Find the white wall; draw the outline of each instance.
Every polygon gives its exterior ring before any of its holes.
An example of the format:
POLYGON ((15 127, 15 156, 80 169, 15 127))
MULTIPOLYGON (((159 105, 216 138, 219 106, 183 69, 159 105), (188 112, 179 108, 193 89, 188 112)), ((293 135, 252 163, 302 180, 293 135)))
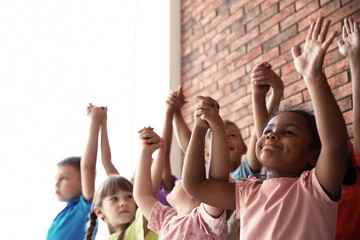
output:
MULTIPOLYGON (((132 1, 38 0, 28 1, 27 0, 0 1, 0 125, 2 129, 0 136, 0 152, 1 160, 0 175, 1 205, 4 210, 0 217, 0 239, 23 239, 23 233, 34 239, 45 239, 47 230, 55 216, 65 205, 56 201, 54 190, 56 163, 67 156, 83 154, 88 132, 88 121, 85 110, 88 103, 108 106, 108 128, 113 160, 122 175, 127 177, 131 176, 135 167, 139 142, 135 132, 145 125, 152 125, 160 135, 165 111, 165 101, 169 88, 170 43, 169 22, 170 1, 132 1)), ((100 165, 98 165, 97 186, 106 176, 100 165)), ((104 239, 107 234, 104 226, 100 225, 98 239, 104 239)))

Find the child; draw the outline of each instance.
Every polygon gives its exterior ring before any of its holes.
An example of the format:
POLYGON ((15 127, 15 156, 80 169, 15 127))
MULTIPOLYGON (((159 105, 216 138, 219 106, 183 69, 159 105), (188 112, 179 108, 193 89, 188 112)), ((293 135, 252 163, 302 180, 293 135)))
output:
MULTIPOLYGON (((117 170, 111 161, 111 154, 107 131, 107 116, 106 114, 101 124, 101 144, 102 162, 108 177, 96 191, 91 209, 90 218, 88 225, 86 239, 88 240, 93 239, 93 234, 97 224, 97 218, 99 217, 107 224, 110 235, 108 238, 109 240, 116 239, 143 239, 150 240, 157 239, 157 234, 147 229, 146 224, 141 213, 137 208, 136 204, 132 196, 133 186, 127 179, 119 176, 117 170)), ((156 175, 160 182, 161 173, 156 175)), ((90 105, 89 110, 91 112, 94 106, 90 105)), ((93 147, 97 150, 97 145, 93 147)), ((153 188, 158 189, 158 185, 153 188)))
MULTIPOLYGON (((261 168, 261 164, 254 158, 250 158, 246 157, 242 163, 241 160, 243 154, 247 153, 247 147, 245 143, 242 138, 240 130, 235 123, 228 120, 224 120, 225 127, 227 135, 228 148, 230 156, 230 176, 236 180, 240 180, 242 178, 246 178, 250 175, 254 176, 258 176, 261 168)), ((185 153, 187 149, 190 140, 191 132, 187 126, 182 116, 181 112, 181 108, 186 102, 185 97, 183 94, 181 84, 176 92, 176 98, 178 103, 175 109, 174 115, 174 119, 175 131, 177 138, 183 152, 185 153)), ((210 144, 209 144, 211 136, 210 130, 206 136, 205 151, 205 162, 207 166, 208 164, 210 149, 210 144)), ((250 140, 250 144, 256 141, 255 136, 252 136, 250 140)), ((282 94, 281 92, 280 98, 282 94)))
POLYGON ((133 187, 130 181, 119 175, 110 175, 99 187, 96 191, 93 202, 89 225, 87 231, 86 240, 90 240, 93 239, 93 232, 96 222, 97 217, 101 218, 107 225, 110 236, 106 239, 111 240, 115 240, 129 239, 127 240, 138 239, 153 240, 157 239, 157 234, 151 231, 146 228, 146 221, 145 224, 141 213, 138 209, 132 195, 133 187))
MULTIPOLYGON (((296 47, 292 49, 296 69, 303 77, 308 87, 313 103, 316 120, 308 113, 300 111, 286 111, 278 114, 271 118, 257 142, 256 149, 256 155, 268 172, 267 179, 263 182, 252 178, 232 184, 211 179, 207 180, 204 175, 195 164, 190 164, 184 167, 183 181, 184 187, 192 196, 211 205, 223 208, 234 209, 241 221, 241 231, 240 239, 335 239, 337 203, 341 198, 341 184, 345 174, 347 153, 347 134, 344 120, 324 75, 322 69, 323 60, 327 49, 334 38, 335 32, 326 39, 330 21, 323 22, 323 18, 318 18, 315 24, 311 24, 302 55, 296 47)), ((268 118, 264 96, 254 97, 254 115, 255 121, 268 118)), ((198 140, 194 132, 185 158, 186 162, 192 163, 199 151, 191 146, 198 140)), ((215 170, 224 172, 229 171, 221 166, 215 170)), ((198 114, 204 114, 201 109, 197 109, 198 114)))
MULTIPOLYGON (((360 163, 360 159, 359 155, 360 151, 360 109, 359 111, 360 95, 360 40, 359 23, 355 22, 352 18, 346 18, 344 21, 344 25, 342 29, 342 40, 338 42, 340 53, 349 59, 353 88, 353 113, 354 135, 354 145, 353 156, 355 164, 357 167, 360 163)), ((339 204, 336 235, 336 239, 360 239, 360 231, 357 230, 360 225, 360 173, 357 171, 357 178, 355 184, 348 186, 343 186, 344 190, 342 200, 339 204)))
POLYGON ((91 203, 94 193, 97 146, 97 137, 100 125, 104 118, 106 113, 104 108, 95 107, 89 115, 89 106, 88 108, 88 113, 91 120, 89 135, 88 140, 84 154, 80 162, 80 157, 70 157, 58 163, 58 170, 56 176, 56 194, 59 200, 62 201, 67 202, 67 206, 60 212, 51 225, 48 231, 47 238, 52 240, 57 239, 83 239, 86 233, 85 227, 88 220, 88 214, 90 213, 91 203))
MULTIPOLYGON (((167 196, 167 200, 173 208, 165 206, 156 200, 153 194, 150 171, 151 163, 151 157, 153 152, 164 144, 163 140, 150 128, 143 128, 139 132, 143 145, 138 168, 135 179, 134 196, 138 205, 145 217, 149 222, 148 227, 159 234, 159 239, 225 239, 227 232, 225 210, 216 208, 203 204, 189 196, 183 189, 181 185, 181 181, 177 181, 171 193, 167 196)), ((228 173, 218 177, 221 180, 228 180, 229 176, 228 173)))

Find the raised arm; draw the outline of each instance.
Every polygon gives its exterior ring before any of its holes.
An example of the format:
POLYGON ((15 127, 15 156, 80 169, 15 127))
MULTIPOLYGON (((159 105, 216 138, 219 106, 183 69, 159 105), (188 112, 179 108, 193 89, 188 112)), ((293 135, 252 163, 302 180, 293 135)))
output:
POLYGON ((359 23, 355 21, 351 18, 344 18, 344 24, 342 30, 342 40, 338 41, 339 49, 340 53, 346 57, 349 61, 352 81, 353 97, 353 122, 354 130, 353 128, 354 136, 354 146, 357 153, 360 154, 360 66, 360 36, 359 23))
POLYGON ((283 82, 277 74, 271 69, 271 65, 265 61, 264 63, 258 64, 253 70, 251 75, 252 91, 253 106, 254 118, 255 125, 249 143, 249 148, 247 156, 248 161, 250 168, 254 171, 258 171, 261 167, 261 165, 257 158, 255 154, 255 147, 257 138, 261 137, 264 127, 272 114, 278 109, 283 94, 284 86, 283 82), (266 94, 271 88, 272 92, 266 104, 266 94))
POLYGON ((206 179, 204 157, 205 137, 207 130, 210 127, 206 120, 214 119, 218 113, 217 103, 212 99, 208 101, 204 98, 200 97, 201 102, 196 105, 195 118, 195 122, 188 149, 186 153, 183 172, 183 179, 182 181, 184 189, 193 197, 207 204, 207 211, 214 216, 218 216, 224 209, 235 209, 235 184, 228 182, 229 178, 230 165, 228 149, 226 138, 226 132, 222 123, 222 126, 212 125, 215 132, 213 144, 220 144, 212 152, 209 175, 210 179, 206 179))
POLYGON ((309 30, 302 54, 297 47, 292 48, 292 52, 296 69, 303 77, 307 85, 313 104, 317 127, 322 146, 315 170, 315 174, 319 182, 330 198, 334 200, 338 198, 341 192, 341 185, 345 174, 347 154, 347 133, 344 120, 340 110, 329 86, 326 77, 322 71, 323 63, 326 51, 333 40, 335 36, 335 32, 331 33, 327 39, 326 36, 330 22, 329 20, 323 23, 323 17, 317 19, 316 23, 312 23, 309 30))
MULTIPOLYGON (((107 114, 106 117, 102 123, 100 129, 101 127, 100 133, 101 131, 101 149, 102 163, 106 172, 107 176, 114 174, 120 175, 119 174, 119 173, 113 164, 111 158, 111 153, 108 136, 107 127, 107 114)), ((106 113, 107 111, 107 106, 106 108, 106 113)))
POLYGON ((90 104, 87 109, 88 115, 91 120, 89 133, 88 140, 86 145, 85 152, 81 160, 81 176, 82 190, 82 194, 85 200, 89 202, 93 198, 95 186, 96 163, 98 144, 98 135, 100 126, 106 115, 106 110, 102 107, 97 107, 90 104))
POLYGON ((139 163, 137 169, 134 184, 134 197, 137 204, 146 219, 149 219, 150 214, 153 206, 157 201, 155 195, 154 197, 154 192, 151 175, 151 167, 152 155, 155 150, 159 148, 163 144, 163 140, 150 128, 144 128, 139 131, 139 137, 142 141, 142 149, 140 155, 139 163))
POLYGON ((181 112, 181 107, 187 102, 183 93, 181 84, 179 86, 176 92, 176 98, 174 101, 174 119, 173 123, 175 128, 175 135, 179 144, 181 149, 182 149, 183 153, 185 153, 188 147, 191 135, 191 132, 184 119, 181 112))

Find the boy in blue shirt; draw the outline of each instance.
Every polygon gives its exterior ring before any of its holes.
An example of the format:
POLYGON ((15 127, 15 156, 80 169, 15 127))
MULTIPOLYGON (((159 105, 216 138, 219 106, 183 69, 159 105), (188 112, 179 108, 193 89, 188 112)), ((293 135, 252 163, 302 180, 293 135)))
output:
POLYGON ((49 240, 61 240, 66 239, 73 240, 84 239, 86 232, 86 223, 90 220, 88 216, 91 210, 91 206, 95 188, 95 175, 98 139, 98 135, 101 124, 106 118, 106 113, 107 109, 102 107, 96 107, 90 104, 88 107, 88 115, 91 120, 89 135, 88 140, 83 158, 77 157, 70 157, 61 161, 57 164, 56 185, 55 183, 56 195, 59 201, 67 202, 67 206, 59 213, 52 223, 48 231, 47 238, 49 240))

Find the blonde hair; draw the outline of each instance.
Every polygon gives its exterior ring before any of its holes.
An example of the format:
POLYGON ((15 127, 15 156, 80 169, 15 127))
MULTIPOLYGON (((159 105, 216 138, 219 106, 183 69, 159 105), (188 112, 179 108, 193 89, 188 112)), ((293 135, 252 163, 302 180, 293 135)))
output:
MULTIPOLYGON (((95 192, 91 208, 91 212, 89 215, 89 221, 87 225, 87 233, 85 239, 87 240, 91 240, 93 236, 93 233, 97 223, 97 216, 94 211, 94 207, 101 207, 103 199, 108 196, 114 194, 120 190, 124 191, 133 192, 133 186, 130 181, 125 178, 118 175, 110 175, 99 187, 95 192)), ((127 223, 122 226, 121 233, 118 238, 119 240, 123 238, 125 231, 130 224, 131 223, 127 223)))
MULTIPOLYGON (((205 141, 205 149, 209 151, 210 150, 211 140, 211 129, 209 128, 206 134, 205 141)), ((234 126, 236 128, 240 135, 242 142, 244 142, 242 137, 241 132, 237 125, 233 122, 229 120, 223 120, 223 121, 225 128, 226 128, 230 126, 234 126)))

